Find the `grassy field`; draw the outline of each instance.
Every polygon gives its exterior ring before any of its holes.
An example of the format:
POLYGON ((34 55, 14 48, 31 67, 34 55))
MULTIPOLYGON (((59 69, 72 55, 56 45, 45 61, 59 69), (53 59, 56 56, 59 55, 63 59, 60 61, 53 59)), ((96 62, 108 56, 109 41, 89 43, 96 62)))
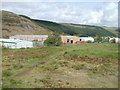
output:
POLYGON ((3 48, 3 88, 54 88, 117 88, 118 86, 118 45, 116 44, 96 44, 90 43, 90 44, 70 45, 66 46, 52 47, 45 47, 29 49, 15 49, 17 50, 3 48))

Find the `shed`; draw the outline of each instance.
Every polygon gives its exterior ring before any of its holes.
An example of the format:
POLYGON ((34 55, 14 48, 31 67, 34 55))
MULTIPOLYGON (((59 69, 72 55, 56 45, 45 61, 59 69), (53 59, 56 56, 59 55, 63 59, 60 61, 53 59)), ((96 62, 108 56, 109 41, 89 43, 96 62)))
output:
POLYGON ((32 48, 33 47, 33 43, 34 42, 25 40, 11 39, 0 39, 0 42, 2 42, 2 46, 8 48, 13 48, 11 49, 20 48, 32 48))

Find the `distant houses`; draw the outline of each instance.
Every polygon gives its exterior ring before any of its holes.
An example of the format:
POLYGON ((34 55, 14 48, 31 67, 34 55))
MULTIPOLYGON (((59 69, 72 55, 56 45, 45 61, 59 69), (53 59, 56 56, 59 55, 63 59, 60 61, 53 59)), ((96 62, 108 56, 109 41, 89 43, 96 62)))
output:
MULTIPOLYGON (((11 39, 15 39, 26 40, 38 41, 41 42, 42 45, 44 42, 48 37, 48 35, 15 35, 13 36, 8 37, 11 39)), ((80 43, 80 37, 74 36, 69 36, 63 35, 65 36, 61 35, 62 44, 64 45, 67 44, 75 44, 80 43)))
MULTIPOLYGON (((0 39, 0 46, 2 46, 8 48, 14 48, 12 49, 17 48, 27 48, 40 47, 40 45, 43 46, 44 42, 49 36, 47 35, 13 35, 15 36, 10 36, 9 39, 0 39)), ((73 36, 61 35, 60 38, 61 36, 61 41, 62 41, 61 45, 74 45, 84 43, 90 42, 93 43, 95 42, 95 39, 92 37, 83 37, 73 36)), ((115 37, 111 38, 109 37, 109 41, 107 41, 111 43, 112 39, 113 41, 114 39, 115 43, 120 43, 120 39, 115 37)), ((107 38, 108 38, 108 37, 104 37, 107 38)))

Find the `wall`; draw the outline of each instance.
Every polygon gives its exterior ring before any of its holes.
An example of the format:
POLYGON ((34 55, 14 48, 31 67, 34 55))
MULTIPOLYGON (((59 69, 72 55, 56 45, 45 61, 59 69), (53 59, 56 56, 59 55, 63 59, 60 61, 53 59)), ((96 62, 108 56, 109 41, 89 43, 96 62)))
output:
POLYGON ((84 42, 90 41, 94 42, 94 38, 90 37, 80 37, 81 41, 86 41, 84 42))
POLYGON ((76 36, 61 36, 62 43, 65 44, 67 43, 67 39, 68 39, 70 40, 69 44, 70 43, 72 42, 70 41, 73 40, 73 44, 75 44, 80 41, 80 38, 76 36))
POLYGON ((25 41, 21 41, 23 42, 18 42, 16 46, 16 48, 32 48, 33 46, 33 42, 25 41))

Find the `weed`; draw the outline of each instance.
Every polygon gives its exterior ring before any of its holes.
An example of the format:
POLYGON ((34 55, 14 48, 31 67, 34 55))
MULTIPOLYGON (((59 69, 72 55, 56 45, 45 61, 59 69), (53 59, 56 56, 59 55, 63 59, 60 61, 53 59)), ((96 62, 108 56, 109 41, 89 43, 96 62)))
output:
POLYGON ((4 71, 3 72, 3 77, 9 77, 13 74, 9 71, 8 70, 4 71))
MULTIPOLYGON (((117 69, 117 65, 118 51, 117 44, 96 44, 91 43, 91 44, 70 45, 65 46, 53 47, 43 47, 39 48, 23 49, 15 49, 17 50, 11 49, 3 49, 3 63, 2 61, 3 67, 3 81, 9 83, 4 83, 3 87, 9 87, 7 88, 25 86, 26 88, 27 84, 25 83, 21 83, 21 81, 17 80, 11 80, 11 76, 13 77, 18 73, 23 70, 23 71, 29 67, 31 67, 37 65, 39 66, 34 68, 29 73, 27 77, 37 83, 33 85, 31 81, 29 81, 31 85, 31 87, 41 87, 45 88, 50 87, 58 88, 62 87, 62 88, 70 87, 74 87, 75 86, 69 84, 74 84, 69 82, 63 81, 65 80, 63 79, 67 77, 63 77, 60 78, 56 77, 56 79, 51 78, 49 77, 41 79, 38 78, 34 81, 34 77, 40 77, 37 75, 41 75, 41 73, 44 75, 49 74, 49 73, 53 75, 54 78, 54 75, 58 74, 58 76, 61 76, 61 74, 65 74, 66 69, 67 70, 69 71, 70 69, 70 73, 68 73, 70 77, 71 78, 75 78, 71 76, 74 74, 79 75, 74 72, 80 73, 78 72, 84 71, 88 73, 84 75, 90 75, 93 77, 92 79, 99 76, 99 75, 103 78, 108 76, 109 75, 115 76, 115 81, 118 73, 117 69), (40 85, 36 84, 38 83, 42 84, 40 85), (41 63, 41 62, 45 62, 46 63, 41 63), (36 72, 38 73, 33 73, 36 72), (20 86, 18 85, 21 84, 20 86)), ((26 76, 22 76, 24 77, 23 79, 18 76, 15 76, 21 80, 27 80, 26 76)), ((108 80, 108 83, 114 84, 115 83, 110 81, 112 80, 108 80)), ((88 79, 91 79, 91 77, 88 77, 88 79)), ((92 85, 90 86, 95 87, 97 86, 92 86, 92 85)), ((108 86, 106 85, 106 87, 110 87, 108 86)), ((91 82, 87 83, 90 84, 91 82)))
POLYGON ((12 79, 10 80, 11 84, 15 85, 20 84, 21 84, 21 81, 16 80, 12 79))
POLYGON ((64 52, 64 55, 68 54, 68 52, 64 52))
POLYGON ((63 61, 59 62, 59 65, 63 67, 64 66, 68 66, 68 62, 66 61, 63 61))
POLYGON ((72 68, 76 70, 78 70, 83 69, 85 65, 84 64, 80 64, 80 66, 78 63, 77 65, 73 65, 72 68))

